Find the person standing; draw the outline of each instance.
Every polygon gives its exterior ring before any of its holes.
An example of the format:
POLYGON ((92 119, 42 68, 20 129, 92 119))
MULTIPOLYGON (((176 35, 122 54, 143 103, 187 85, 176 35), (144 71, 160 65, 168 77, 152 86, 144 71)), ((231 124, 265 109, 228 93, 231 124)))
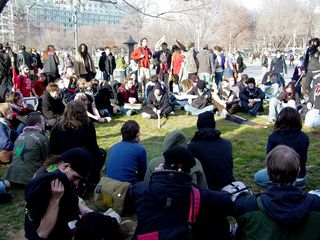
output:
POLYGON ((202 49, 202 51, 201 49, 197 55, 197 57, 199 64, 199 69, 198 71, 199 75, 199 79, 205 81, 207 86, 209 85, 212 86, 211 77, 212 71, 214 67, 213 60, 213 54, 209 49, 208 51, 208 46, 209 45, 205 44, 202 49))
POLYGON ((94 63, 88 51, 88 48, 86 44, 82 43, 81 43, 78 49, 77 55, 76 55, 74 64, 75 74, 77 77, 78 78, 85 78, 87 82, 91 81, 95 76, 96 75, 96 71, 94 63))
POLYGON ((169 70, 171 66, 171 55, 172 55, 169 49, 167 49, 167 43, 165 42, 164 41, 161 45, 161 50, 154 53, 153 56, 153 57, 156 61, 156 74, 158 74, 159 78, 159 80, 163 81, 168 88, 169 72, 169 70))
POLYGON ((59 70, 58 67, 59 63, 59 59, 55 52, 54 46, 49 44, 43 56, 43 73, 45 73, 47 77, 48 81, 48 83, 52 83, 53 82, 58 78, 60 78, 59 70))
POLYGON ((142 88, 142 93, 144 92, 146 83, 150 78, 150 60, 152 56, 152 52, 151 51, 148 47, 148 42, 147 38, 142 38, 140 41, 140 46, 133 51, 129 57, 138 63, 138 82, 141 84, 142 88))
MULTIPOLYGON (((307 50, 306 55, 304 62, 304 67, 306 75, 306 77, 302 84, 303 90, 309 97, 310 98, 312 98, 312 91, 310 86, 314 76, 318 73, 314 72, 315 71, 319 71, 320 69, 320 61, 319 63, 320 56, 320 52, 318 48, 320 44, 320 42, 319 38, 314 38, 310 40, 310 45, 307 50)), ((313 81, 313 88, 317 85, 317 81, 313 81)))
POLYGON ((278 50, 280 49, 276 50, 276 55, 271 62, 270 69, 270 71, 273 71, 282 75, 282 77, 286 77, 284 76, 287 75, 287 66, 284 58, 280 50, 278 50))
POLYGON ((115 58, 111 52, 111 51, 110 47, 106 46, 105 49, 105 51, 103 51, 99 60, 99 68, 100 70, 103 74, 103 80, 110 81, 112 81, 113 73, 116 67, 116 63, 115 58))
POLYGON ((14 81, 14 90, 22 94, 24 98, 25 97, 31 97, 31 92, 34 96, 38 97, 38 96, 35 91, 34 88, 33 84, 30 78, 30 70, 28 66, 27 65, 23 65, 20 67, 21 71, 21 72, 14 81))

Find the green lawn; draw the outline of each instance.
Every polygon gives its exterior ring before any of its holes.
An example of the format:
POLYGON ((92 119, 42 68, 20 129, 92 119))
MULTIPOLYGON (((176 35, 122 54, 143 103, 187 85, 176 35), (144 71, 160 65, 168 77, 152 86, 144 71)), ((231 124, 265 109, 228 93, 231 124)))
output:
MULTIPOLYGON (((266 141, 268 136, 272 131, 272 125, 266 129, 237 124, 220 118, 216 119, 217 124, 216 128, 222 132, 222 137, 229 139, 233 145, 234 169, 234 174, 237 179, 246 183, 255 191, 261 191, 252 182, 253 175, 257 170, 262 168, 264 163, 266 141)), ((124 117, 120 117, 114 118, 112 122, 108 124, 96 124, 97 137, 99 146, 108 150, 113 144, 121 140, 120 129, 123 122, 129 119, 134 119, 140 124, 142 136, 142 140, 141 144, 147 149, 148 160, 161 154, 161 147, 162 141, 166 133, 173 130, 182 130, 187 136, 190 141, 196 129, 196 117, 186 116, 183 111, 177 111, 175 116, 171 116, 167 119, 161 119, 162 126, 160 130, 157 127, 157 120, 144 119, 140 116, 124 117)), ((14 235, 19 229, 23 228, 24 211, 23 190, 12 189, 11 191, 14 197, 13 203, 0 205, 0 240, 9 239, 15 239, 14 235)), ((318 158, 320 155, 320 131, 313 129, 304 129, 310 138, 310 142, 307 165, 309 176, 309 184, 308 189, 312 189, 320 186, 320 173, 319 169, 320 165, 318 158)), ((4 175, 8 166, 0 166, 0 176, 4 175)), ((260 118, 256 118, 253 120, 262 123, 265 121, 260 118)))

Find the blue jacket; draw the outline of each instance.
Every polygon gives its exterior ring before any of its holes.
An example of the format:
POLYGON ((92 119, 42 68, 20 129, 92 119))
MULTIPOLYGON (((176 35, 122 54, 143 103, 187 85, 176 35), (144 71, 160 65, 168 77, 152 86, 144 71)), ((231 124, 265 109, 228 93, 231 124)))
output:
POLYGON ((7 122, 2 118, 0 120, 0 151, 2 150, 6 150, 10 151, 13 150, 14 145, 12 141, 11 140, 11 131, 9 127, 7 122))
MULTIPOLYGON (((137 216, 137 222, 136 234, 141 234, 164 230, 187 224, 188 216, 190 205, 190 196, 192 184, 192 178, 187 174, 183 172, 173 171, 161 171, 152 173, 151 180, 147 183, 143 182, 133 185, 130 191, 130 197, 134 204, 137 216)), ((205 189, 199 187, 200 195, 200 204, 199 213, 196 222, 192 227, 192 233, 195 239, 199 240, 206 239, 229 239, 229 225, 226 216, 230 216, 233 212, 233 204, 228 194, 223 192, 218 192, 205 189)))

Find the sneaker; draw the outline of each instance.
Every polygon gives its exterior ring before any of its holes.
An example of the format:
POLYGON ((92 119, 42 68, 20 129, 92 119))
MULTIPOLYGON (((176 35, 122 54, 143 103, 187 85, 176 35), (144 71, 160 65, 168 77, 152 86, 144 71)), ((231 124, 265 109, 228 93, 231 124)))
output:
POLYGON ((126 112, 126 116, 131 116, 132 114, 132 110, 130 109, 126 112))
POLYGON ((133 236, 137 225, 136 222, 135 222, 131 220, 126 220, 120 223, 120 231, 123 238, 123 239, 127 239, 126 238, 131 239, 132 235, 133 236), (129 238, 128 237, 129 237, 131 237, 129 238))
POLYGON ((112 118, 110 117, 106 117, 107 123, 111 122, 112 118))
POLYGON ((168 114, 173 115, 175 115, 175 113, 176 112, 172 111, 168 114))
POLYGON ((187 111, 186 110, 186 115, 191 115, 191 113, 187 111))
POLYGON ((141 114, 143 118, 145 118, 150 119, 151 117, 151 115, 145 112, 144 112, 141 114))

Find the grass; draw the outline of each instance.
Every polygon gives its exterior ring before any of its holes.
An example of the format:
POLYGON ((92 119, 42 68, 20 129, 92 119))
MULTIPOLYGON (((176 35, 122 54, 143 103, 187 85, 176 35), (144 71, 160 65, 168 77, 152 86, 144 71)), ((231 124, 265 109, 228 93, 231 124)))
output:
MULTIPOLYGON (((252 190, 257 191, 261 190, 253 184, 252 179, 255 172, 264 167, 265 148, 268 136, 272 131, 272 126, 265 128, 259 128, 246 125, 241 125, 219 118, 216 119, 217 124, 216 128, 222 132, 222 137, 229 139, 233 145, 234 173, 236 179, 244 182, 250 186, 252 190)), ((141 127, 142 139, 141 143, 147 150, 147 156, 149 160, 161 154, 161 148, 163 139, 166 133, 173 130, 183 130, 190 141, 196 129, 196 117, 186 116, 183 111, 177 111, 175 116, 171 116, 167 119, 161 119, 162 129, 157 129, 157 120, 144 119, 140 116, 124 117, 116 117, 110 124, 96 124, 97 139, 99 146, 107 150, 115 143, 121 140, 120 129, 123 122, 129 119, 133 119, 137 121, 141 127)), ((14 234, 18 231, 23 228, 24 214, 24 209, 23 190, 19 189, 11 189, 14 198, 11 204, 0 205, 0 240, 17 239, 14 234)), ((313 129, 305 128, 304 130, 310 138, 310 146, 309 146, 307 167, 309 176, 309 184, 308 189, 319 187, 320 171, 320 161, 317 160, 320 155, 320 133, 319 129, 313 129)), ((9 166, 0 166, 0 176, 4 175, 9 166)), ((256 118, 253 120, 263 123, 264 119, 256 118)))

